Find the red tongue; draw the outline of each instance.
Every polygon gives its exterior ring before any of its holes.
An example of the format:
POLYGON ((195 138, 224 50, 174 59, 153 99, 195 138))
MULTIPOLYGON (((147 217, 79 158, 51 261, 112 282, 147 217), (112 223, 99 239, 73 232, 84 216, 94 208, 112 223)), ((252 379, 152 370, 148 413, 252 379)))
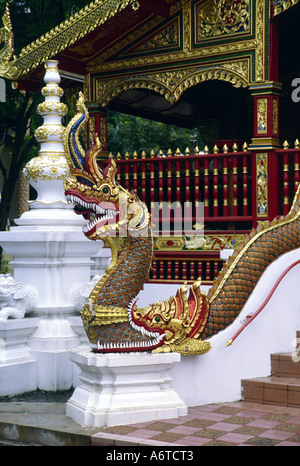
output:
POLYGON ((87 215, 89 220, 91 212, 83 207, 77 206, 74 208, 74 212, 78 215, 87 215))

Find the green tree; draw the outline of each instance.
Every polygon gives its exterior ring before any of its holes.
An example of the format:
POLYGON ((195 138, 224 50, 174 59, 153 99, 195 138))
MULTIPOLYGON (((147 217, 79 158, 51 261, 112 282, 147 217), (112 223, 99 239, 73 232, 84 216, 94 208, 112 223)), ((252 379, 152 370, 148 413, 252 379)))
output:
POLYGON ((136 150, 139 154, 144 150, 148 155, 152 149, 156 154, 161 150, 166 154, 169 148, 174 151, 179 147, 183 153, 187 146, 192 150, 195 142, 201 150, 203 143, 201 134, 198 128, 188 129, 172 125, 168 125, 163 123, 111 111, 109 111, 107 120, 108 122, 108 150, 115 155, 119 152, 123 156, 128 151, 130 155, 136 150))
MULTIPOLYGON (((10 10, 14 33, 15 51, 17 56, 22 48, 33 41, 38 38, 82 8, 90 2, 90 0, 10 0, 10 10)), ((0 12, 4 11, 7 0, 0 0, 0 12)))
MULTIPOLYGON (((29 160, 38 154, 37 143, 33 132, 42 121, 36 112, 37 105, 42 99, 40 95, 25 91, 13 90, 10 82, 6 81, 7 94, 5 103, 0 102, 0 170, 3 176, 3 184, 1 192, 0 213, 0 231, 6 230, 13 195, 20 172, 29 160), (3 161, 4 146, 9 147, 10 162, 8 167, 3 161)), ((90 0, 76 0, 76 5, 74 0, 11 0, 9 4, 14 34, 15 54, 18 55, 21 49, 87 4, 90 0)), ((1 18, 5 10, 6 0, 0 0, 0 12, 1 18)), ((2 248, 0 248, 0 266, 2 257, 2 248)))
POLYGON ((12 197, 20 172, 31 158, 37 155, 37 142, 34 135, 34 131, 41 122, 36 112, 36 107, 39 101, 41 101, 41 97, 25 91, 17 92, 11 90, 7 82, 7 99, 5 103, 1 103, 0 112, 0 124, 1 138, 3 142, 0 155, 0 169, 3 176, 3 183, 1 195, 0 212, 0 230, 4 230, 6 226, 12 201, 12 197), (7 168, 2 158, 4 144, 9 148, 10 163, 7 168))

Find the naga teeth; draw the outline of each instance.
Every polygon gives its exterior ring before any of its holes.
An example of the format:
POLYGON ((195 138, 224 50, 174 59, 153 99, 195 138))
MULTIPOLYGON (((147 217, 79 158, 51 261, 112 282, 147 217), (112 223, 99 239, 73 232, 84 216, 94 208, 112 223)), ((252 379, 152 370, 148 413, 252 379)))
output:
POLYGON ((97 214, 104 215, 101 219, 102 220, 114 218, 119 212, 113 209, 105 209, 101 207, 101 206, 95 203, 91 203, 87 202, 76 196, 70 194, 66 196, 66 198, 68 203, 72 203, 76 205, 76 204, 89 210, 93 211, 97 214))
POLYGON ((113 349, 117 350, 122 349, 123 351, 127 349, 142 347, 146 349, 146 348, 158 345, 162 339, 162 338, 166 335, 162 334, 150 341, 137 342, 137 341, 132 342, 120 343, 121 344, 114 343, 100 344, 97 340, 97 344, 94 348, 98 350, 113 349))

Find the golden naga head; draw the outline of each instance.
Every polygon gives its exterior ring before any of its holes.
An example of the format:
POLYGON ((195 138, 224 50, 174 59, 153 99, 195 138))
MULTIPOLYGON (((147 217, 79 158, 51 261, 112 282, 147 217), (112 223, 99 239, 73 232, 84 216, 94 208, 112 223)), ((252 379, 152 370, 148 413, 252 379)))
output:
POLYGON ((67 200, 75 205, 75 212, 84 215, 88 221, 83 228, 84 235, 93 240, 109 236, 148 235, 149 216, 147 208, 137 197, 134 193, 130 193, 119 185, 116 180, 117 168, 115 160, 110 156, 108 163, 102 170, 99 166, 97 159, 102 150, 99 138, 95 135, 93 146, 85 153, 79 141, 79 132, 88 119, 88 112, 85 106, 83 94, 80 92, 77 104, 78 114, 73 118, 66 129, 64 141, 65 151, 69 167, 70 174, 65 181, 64 189, 67 200))
POLYGON ((165 336, 163 345, 156 350, 156 352, 164 352, 175 351, 188 354, 192 352, 197 355, 210 349, 210 345, 200 340, 199 339, 206 325, 209 314, 209 305, 206 296, 200 289, 201 281, 197 280, 190 288, 189 296, 187 296, 188 287, 186 282, 178 290, 175 297, 171 296, 168 301, 158 302, 146 308, 138 309, 135 303, 130 310, 131 320, 134 325, 155 331, 163 331, 165 336))

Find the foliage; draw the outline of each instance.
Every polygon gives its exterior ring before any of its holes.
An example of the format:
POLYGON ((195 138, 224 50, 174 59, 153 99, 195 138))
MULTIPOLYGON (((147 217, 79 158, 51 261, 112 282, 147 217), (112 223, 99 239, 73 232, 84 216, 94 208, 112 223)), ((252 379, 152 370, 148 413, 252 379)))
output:
POLYGON ((196 142, 199 148, 203 147, 202 137, 199 130, 196 128, 192 130, 141 118, 130 115, 121 114, 113 111, 108 111, 108 151, 115 155, 119 152, 122 156, 128 151, 130 155, 136 150, 139 154, 144 150, 148 155, 152 149, 156 154, 161 150, 166 154, 169 148, 174 152, 179 147, 183 153, 187 146, 192 150, 196 142))
MULTIPOLYGON (((4 179, 2 188, 0 208, 0 230, 4 230, 6 227, 13 194, 20 172, 24 166, 33 156, 37 155, 37 143, 33 132, 41 122, 36 112, 36 108, 41 99, 41 95, 13 90, 10 82, 6 82, 7 95, 6 102, 0 104, 0 169, 4 179), (3 160, 3 150, 4 145, 11 148, 10 155, 10 163, 7 167, 3 160)), ((14 34, 15 53, 17 56, 22 48, 61 22, 87 4, 90 0, 43 0, 11 0, 9 4, 14 34)), ((0 13, 2 18, 7 1, 0 0, 0 13)))
POLYGON ((2 144, 9 148, 10 162, 8 166, 4 163, 1 150, 0 155, 0 169, 3 176, 3 182, 0 207, 0 230, 4 230, 6 226, 11 205, 12 197, 20 172, 28 161, 33 157, 37 155, 37 142, 34 135, 34 131, 41 122, 39 117, 36 113, 36 106, 41 100, 40 96, 24 91, 21 92, 12 90, 8 81, 7 86, 7 98, 5 103, 1 103, 0 110, 0 135, 2 144))
MULTIPOLYGON (((15 43, 15 52, 17 56, 21 49, 25 46, 41 36, 74 13, 89 3, 91 0, 10 0, 10 6, 11 18, 13 27, 15 43)), ((7 0, 0 0, 0 13, 4 11, 7 0)))
MULTIPOLYGON (((42 96, 25 91, 13 90, 10 82, 6 81, 6 87, 7 91, 6 102, 0 104, 0 170, 3 176, 3 182, 0 207, 0 232, 6 229, 13 195, 19 176, 20 171, 31 158, 37 155, 37 142, 34 135, 34 131, 41 122, 36 112, 37 106, 42 96), (9 167, 3 160, 3 146, 10 147, 10 154, 9 167)), ((76 0, 76 5, 73 0, 11 0, 9 3, 14 35, 15 52, 17 56, 22 48, 49 30, 87 4, 89 0, 76 0)), ((0 0, 0 13, 2 18, 6 4, 6 0, 0 0)), ((2 248, 0 248, 0 263, 2 258, 2 248)))
POLYGON ((10 261, 13 259, 9 256, 7 256, 4 252, 2 255, 0 266, 0 274, 8 274, 8 273, 12 274, 13 270, 12 271, 12 266, 10 265, 10 261))

